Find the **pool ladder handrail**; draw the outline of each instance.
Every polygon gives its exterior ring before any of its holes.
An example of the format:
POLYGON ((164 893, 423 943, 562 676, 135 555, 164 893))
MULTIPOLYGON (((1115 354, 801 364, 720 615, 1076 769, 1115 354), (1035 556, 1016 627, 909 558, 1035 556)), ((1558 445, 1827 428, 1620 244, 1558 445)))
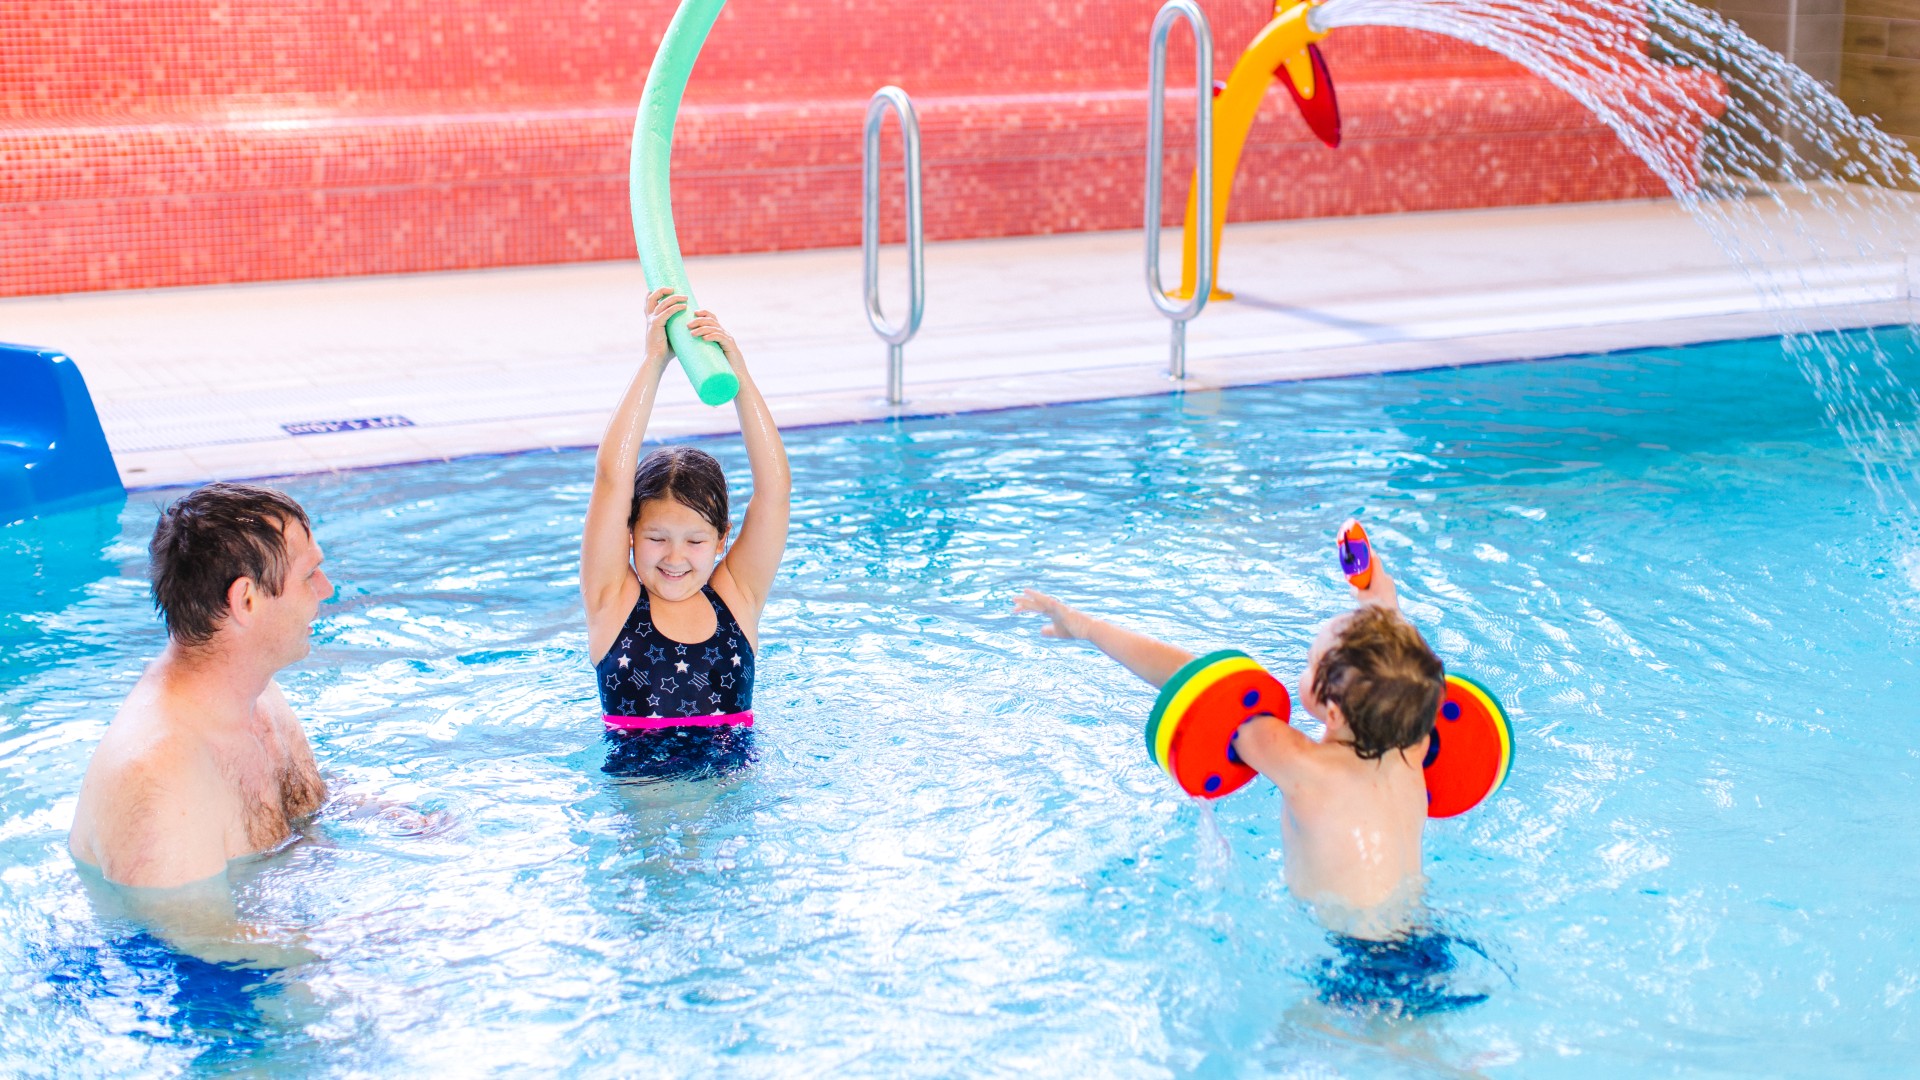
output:
POLYGON ((888 346, 888 404, 897 406, 904 402, 904 345, 915 336, 923 320, 925 301, 924 244, 920 133, 916 111, 906 91, 890 84, 877 90, 868 103, 865 125, 863 173, 863 244, 865 305, 868 322, 888 346), (896 327, 888 323, 881 309, 879 282, 881 129, 889 108, 899 115, 903 139, 906 198, 906 242, 909 266, 909 310, 905 324, 896 327))
POLYGON ((1174 23, 1184 18, 1193 28, 1196 52, 1196 163, 1198 251, 1211 251, 1215 226, 1213 211, 1214 174, 1212 33, 1205 15, 1194 0, 1166 0, 1152 25, 1149 62, 1149 104, 1144 232, 1146 237, 1146 280, 1155 307, 1172 321, 1168 377, 1183 381, 1186 377, 1186 323, 1200 315, 1212 293, 1213 279, 1211 260, 1200 259, 1191 297, 1179 305, 1163 289, 1160 267, 1166 66, 1170 33, 1174 23))

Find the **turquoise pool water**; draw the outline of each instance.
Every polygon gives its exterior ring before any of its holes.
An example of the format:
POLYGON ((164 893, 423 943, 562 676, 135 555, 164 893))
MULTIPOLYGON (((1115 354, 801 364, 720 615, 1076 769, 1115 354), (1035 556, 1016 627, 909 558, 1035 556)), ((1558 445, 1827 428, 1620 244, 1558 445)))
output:
MULTIPOLYGON (((70 805, 92 744, 161 636, 145 601, 144 542, 163 492, 137 493, 118 517, 67 517, 0 531, 0 1073, 62 1075, 190 1068, 354 1075, 495 1068, 546 1073, 1245 1075, 1883 1075, 1912 1068, 1920 1003, 1919 581, 1909 536, 1881 511, 1776 341, 1764 341, 792 432, 796 509, 791 551, 762 635, 758 764, 724 779, 624 786, 605 775, 573 567, 591 460, 583 452, 475 460, 288 481, 315 516, 340 595, 323 610, 313 657, 284 678, 336 790, 411 804, 428 818, 354 810, 341 797, 292 844, 241 872, 243 917, 314 958, 283 972, 237 972, 184 959, 97 910, 63 850, 70 805), (1207 810, 1176 795, 1139 746, 1148 690, 1089 650, 1046 642, 1007 605, 1028 584, 1194 647, 1242 646, 1293 680, 1314 627, 1346 603, 1329 549, 1333 527, 1357 512, 1399 574, 1409 610, 1450 663, 1497 688, 1515 715, 1520 750, 1511 783, 1488 807, 1429 829, 1431 898, 1441 925, 1474 943, 1446 985, 1486 1003, 1410 1021, 1322 1006, 1310 980, 1331 946, 1282 887, 1276 795, 1264 782, 1207 810)), ((1913 379, 1920 357, 1903 330, 1882 335, 1913 379)), ((709 444, 744 479, 736 446, 709 444)))

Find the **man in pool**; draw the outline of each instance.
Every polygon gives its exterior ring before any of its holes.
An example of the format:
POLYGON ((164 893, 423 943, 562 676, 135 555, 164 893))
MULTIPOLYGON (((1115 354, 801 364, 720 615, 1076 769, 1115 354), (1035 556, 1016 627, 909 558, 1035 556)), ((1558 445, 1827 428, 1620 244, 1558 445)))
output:
POLYGON ((320 606, 333 592, 306 511, 281 491, 246 485, 217 483, 198 488, 165 508, 151 539, 149 569, 153 599, 165 622, 169 642, 128 696, 95 751, 79 793, 69 840, 71 855, 117 885, 168 888, 224 877, 229 860, 275 847, 290 836, 293 823, 319 809, 326 792, 302 727, 273 678, 277 672, 309 654, 309 632, 320 606))
MULTIPOLYGON (((1298 695, 1307 713, 1325 723, 1325 736, 1317 742, 1273 715, 1255 717, 1240 728, 1233 743, 1239 757, 1279 787, 1284 801, 1281 830, 1289 890, 1312 906, 1330 930, 1364 939, 1394 938, 1414 928, 1424 884, 1421 849, 1427 802, 1422 763, 1444 690, 1443 665, 1415 628, 1400 615, 1395 584, 1377 558, 1369 588, 1356 590, 1357 608, 1322 625, 1312 645, 1298 695)), ((1182 649, 1095 619, 1045 594, 1029 591, 1014 603, 1016 610, 1044 614, 1052 620, 1044 636, 1089 641, 1153 685, 1161 686, 1194 656, 1182 649)))

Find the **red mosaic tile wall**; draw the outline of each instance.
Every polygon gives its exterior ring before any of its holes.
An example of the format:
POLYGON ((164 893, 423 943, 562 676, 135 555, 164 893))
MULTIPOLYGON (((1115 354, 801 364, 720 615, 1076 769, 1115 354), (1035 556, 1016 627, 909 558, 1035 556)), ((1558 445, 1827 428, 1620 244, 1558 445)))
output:
MULTIPOLYGON (((0 6, 0 295, 467 268, 632 257, 626 178, 633 107, 674 0, 39 0, 0 6)), ((675 144, 676 222, 689 255, 857 244, 860 134, 867 95, 888 81, 908 88, 922 112, 928 235, 940 239, 1138 227, 1144 143, 1145 38, 1158 0, 732 0, 713 31, 690 86, 675 144)), ((1243 161, 1232 217, 1244 220, 1633 197, 1659 193, 1661 185, 1575 102, 1492 54, 1426 34, 1351 28, 1327 43, 1347 125, 1340 151, 1314 143, 1282 94, 1270 99, 1243 161)), ((1260 0, 1211 0, 1220 78, 1272 9, 1260 0)), ((1190 109, 1173 100, 1169 145, 1187 145, 1190 109)))

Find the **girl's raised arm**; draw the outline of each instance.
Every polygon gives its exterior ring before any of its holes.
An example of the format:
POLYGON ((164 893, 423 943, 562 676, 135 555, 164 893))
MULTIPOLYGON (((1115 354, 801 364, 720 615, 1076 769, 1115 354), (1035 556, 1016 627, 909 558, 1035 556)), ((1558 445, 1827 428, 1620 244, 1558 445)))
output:
POLYGON ((665 333, 667 318, 686 308, 687 300, 665 286, 649 293, 645 358, 611 417, 597 453, 594 481, 583 531, 579 578, 590 630, 607 611, 622 607, 628 582, 634 580, 631 564, 631 542, 628 525, 634 481, 640 450, 663 372, 671 355, 665 333))
POLYGON ((754 624, 764 606, 785 550, 790 516, 791 476, 785 448, 770 410, 748 372, 739 346, 708 310, 697 311, 687 324, 690 333, 720 345, 740 383, 735 402, 753 480, 753 491, 738 537, 728 550, 723 566, 751 607, 754 624))

